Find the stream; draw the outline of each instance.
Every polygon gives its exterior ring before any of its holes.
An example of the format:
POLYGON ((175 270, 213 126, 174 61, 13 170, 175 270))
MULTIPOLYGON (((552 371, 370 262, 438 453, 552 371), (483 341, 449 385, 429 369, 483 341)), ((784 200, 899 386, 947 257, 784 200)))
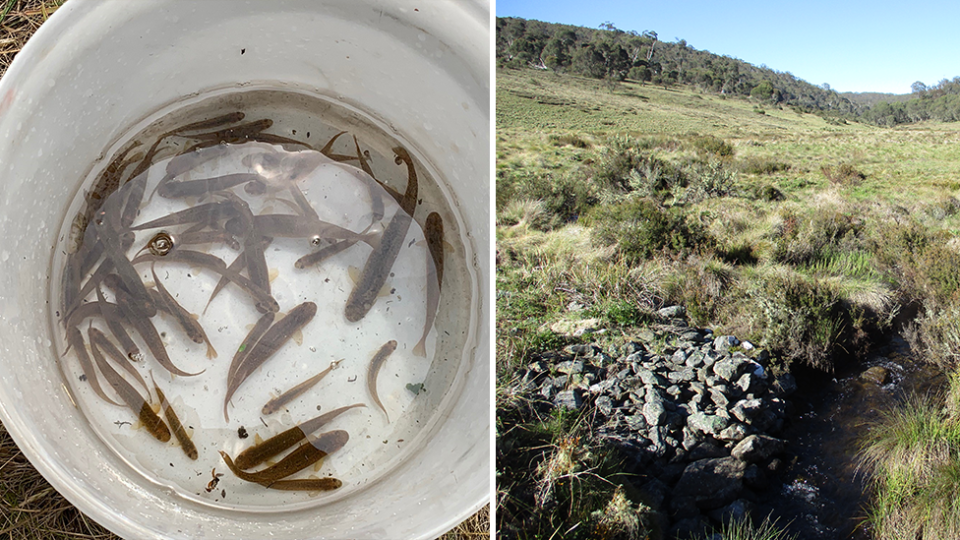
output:
POLYGON ((779 520, 779 525, 804 540, 871 540, 865 519, 869 499, 869 479, 857 470, 857 452, 861 437, 880 417, 880 413, 898 405, 909 395, 935 393, 942 390, 945 378, 938 370, 917 360, 902 337, 895 335, 863 361, 846 366, 830 376, 820 373, 796 373, 799 390, 791 397, 794 407, 791 421, 780 436, 788 441, 787 465, 768 489, 759 494, 762 501, 757 507, 759 517, 770 514, 779 520), (861 373, 875 365, 889 370, 888 382, 882 385, 860 378, 861 373))

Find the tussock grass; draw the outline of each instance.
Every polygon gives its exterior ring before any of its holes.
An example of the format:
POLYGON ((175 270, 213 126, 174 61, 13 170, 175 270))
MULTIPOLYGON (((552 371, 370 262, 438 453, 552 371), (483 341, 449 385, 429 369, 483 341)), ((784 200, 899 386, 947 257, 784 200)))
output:
POLYGON ((771 521, 768 515, 759 525, 754 525, 748 520, 732 520, 723 525, 719 532, 723 540, 798 540, 798 536, 789 534, 777 527, 776 521, 771 521))
MULTIPOLYGON (((876 494, 868 516, 878 540, 929 540, 947 538, 957 538, 960 533, 960 424, 957 417, 939 405, 940 397, 914 397, 898 408, 884 413, 881 419, 865 436, 861 454, 861 467, 872 475, 876 494)), ((956 394, 956 386, 950 392, 956 394)), ((955 376, 952 383, 959 381, 955 376)))

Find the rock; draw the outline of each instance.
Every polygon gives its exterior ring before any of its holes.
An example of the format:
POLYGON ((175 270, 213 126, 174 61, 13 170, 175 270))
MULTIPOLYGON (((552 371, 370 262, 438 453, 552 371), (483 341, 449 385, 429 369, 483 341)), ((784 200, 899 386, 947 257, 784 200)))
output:
POLYGON ((666 391, 666 393, 670 396, 674 398, 678 398, 680 396, 681 392, 681 391, 680 387, 676 385, 671 385, 673 386, 668 387, 666 391))
POLYGON ((605 416, 610 416, 613 412, 613 401, 611 397, 607 395, 599 395, 595 401, 596 408, 605 416))
POLYGON ((705 413, 696 413, 687 418, 687 425, 691 428, 710 435, 715 436, 719 434, 724 429, 729 425, 729 420, 725 418, 715 415, 709 415, 705 413))
POLYGON ((727 351, 732 347, 739 345, 740 341, 736 337, 727 335, 725 336, 720 336, 715 339, 713 343, 715 351, 723 352, 727 351))
POLYGON ((731 452, 731 456, 744 462, 753 463, 766 460, 776 454, 780 453, 784 450, 785 444, 782 440, 764 435, 758 435, 754 434, 747 437, 735 446, 731 452))
POLYGON ((674 496, 671 500, 670 504, 671 516, 674 520, 680 521, 700 516, 700 511, 696 504, 696 500, 692 497, 680 497, 674 496))
POLYGON ((661 508, 666 497, 669 493, 669 487, 658 479, 654 478, 639 488, 643 501, 654 510, 661 508))
POLYGON ((744 361, 740 358, 732 357, 717 361, 713 366, 713 371, 716 376, 725 381, 730 382, 736 381, 739 376, 744 365, 744 361))
POLYGON ((755 509, 755 505, 749 501, 742 499, 738 499, 724 507, 710 511, 708 515, 713 521, 719 524, 724 524, 730 521, 744 521, 750 518, 755 509))
POLYGON ((556 391, 556 389, 551 381, 547 381, 541 388, 539 392, 542 397, 551 401, 556 391))
POLYGON ((710 523, 701 514, 696 517, 680 520, 671 527, 668 538, 674 538, 680 540, 686 540, 692 538, 700 538, 710 530, 710 523))
POLYGON ((729 404, 731 400, 727 397, 727 393, 723 391, 720 387, 711 387, 709 391, 712 402, 719 407, 723 407, 726 408, 729 404))
POLYGON ((747 341, 742 341, 740 344, 741 348, 745 351, 751 351, 755 349, 755 347, 751 342, 747 341))
POLYGON ((688 452, 687 458, 690 462, 705 459, 727 457, 729 454, 727 450, 711 442, 704 441, 688 452))
POLYGON ((699 444, 701 439, 694 430, 690 429, 688 426, 682 429, 683 437, 682 446, 685 450, 690 451, 699 444))
POLYGON ((756 464, 751 464, 746 468, 744 475, 744 482, 746 486, 752 489, 761 490, 765 489, 769 484, 769 480, 765 472, 756 464))
POLYGON ((743 489, 743 478, 747 464, 733 457, 724 458, 704 459, 692 462, 687 467, 674 489, 674 497, 693 497, 698 507, 706 509, 720 508, 732 502, 738 498, 743 489))
POLYGON ((647 369, 639 368, 637 373, 644 385, 661 386, 666 386, 666 380, 661 376, 647 369))
POLYGON ((570 321, 565 320, 556 322, 549 326, 550 330, 559 335, 567 337, 580 337, 586 334, 593 333, 600 329, 601 323, 600 319, 593 318, 570 321))
POLYGON ((572 344, 565 347, 563 351, 576 357, 587 358, 593 358, 597 353, 602 352, 600 348, 593 344, 572 344))
POLYGON ((737 380, 736 385, 744 394, 752 393, 756 393, 762 390, 762 382, 760 378, 751 373, 746 373, 737 380))
POLYGON ((566 390, 558 392, 554 400, 555 405, 558 407, 562 407, 573 410, 578 410, 582 403, 582 399, 580 390, 575 389, 573 390, 566 390))
POLYGON ((671 360, 674 364, 683 365, 686 363, 687 357, 687 352, 683 349, 678 349, 672 354, 671 360))
POLYGON ((677 337, 681 341, 691 342, 696 343, 702 340, 700 332, 696 330, 688 330, 682 333, 677 337))
POLYGON ((665 307, 657 311, 659 317, 667 319, 679 318, 685 316, 686 311, 683 306, 668 306, 670 307, 665 307))
POLYGON ((667 456, 672 450, 666 428, 662 426, 653 426, 648 432, 649 439, 651 443, 648 449, 654 456, 662 458, 667 456))
POLYGON ((792 374, 786 373, 778 377, 777 377, 773 385, 773 391, 778 395, 782 397, 788 396, 797 390, 797 384, 795 379, 792 374))
POLYGON ((861 373, 860 378, 864 380, 881 386, 887 383, 889 376, 889 371, 885 368, 881 366, 874 366, 861 373))
POLYGON ((667 377, 670 381, 675 383, 682 382, 688 382, 692 381, 696 379, 696 373, 693 369, 688 367, 680 371, 673 371, 668 373, 667 377))
POLYGON ((565 361, 557 364, 555 368, 557 372, 563 373, 569 375, 582 373, 584 368, 583 362, 577 361, 565 361))
POLYGON ((740 421, 749 425, 753 424, 755 419, 758 418, 763 410, 763 402, 758 399, 753 399, 749 400, 739 400, 730 410, 731 414, 740 421))
POLYGON ((722 441, 727 442, 738 442, 746 438, 749 433, 747 427, 740 423, 734 423, 729 426, 720 432, 717 438, 722 441))

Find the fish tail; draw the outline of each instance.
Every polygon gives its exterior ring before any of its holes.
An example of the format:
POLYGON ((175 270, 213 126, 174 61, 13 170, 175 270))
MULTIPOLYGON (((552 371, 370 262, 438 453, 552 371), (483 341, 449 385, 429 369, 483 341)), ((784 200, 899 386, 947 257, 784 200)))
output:
POLYGON ((422 357, 426 356, 425 344, 426 338, 425 334, 415 346, 412 351, 415 356, 422 357))
POLYGON ((208 346, 206 355, 208 359, 213 359, 218 357, 218 354, 211 344, 208 341, 207 344, 208 346))

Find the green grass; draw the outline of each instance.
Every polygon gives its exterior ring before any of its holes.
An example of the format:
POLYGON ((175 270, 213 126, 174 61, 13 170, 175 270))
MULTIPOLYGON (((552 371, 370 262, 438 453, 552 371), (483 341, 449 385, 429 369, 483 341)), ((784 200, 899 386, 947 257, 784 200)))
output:
POLYGON ((788 534, 778 527, 775 521, 771 521, 769 517, 761 521, 759 525, 755 525, 748 520, 732 520, 720 528, 719 532, 724 540, 797 540, 797 536, 788 534))

